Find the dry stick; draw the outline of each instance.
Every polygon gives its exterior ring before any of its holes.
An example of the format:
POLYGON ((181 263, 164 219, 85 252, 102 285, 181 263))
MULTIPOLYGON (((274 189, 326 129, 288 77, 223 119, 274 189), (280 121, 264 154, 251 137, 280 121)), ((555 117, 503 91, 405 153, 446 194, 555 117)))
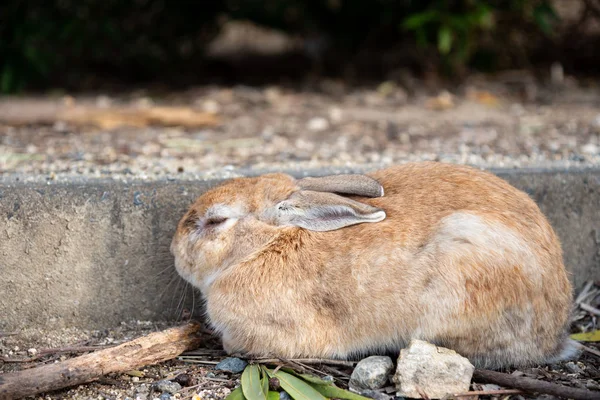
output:
POLYGON ((472 378, 479 380, 496 384, 501 386, 514 388, 529 392, 534 392, 548 394, 555 396, 577 400, 600 400, 600 392, 568 387, 556 384, 525 377, 519 377, 509 374, 486 370, 476 369, 472 378))
POLYGON ((59 363, 46 365, 22 371, 0 375, 0 399, 4 400, 15 399, 64 388, 93 381, 108 373, 118 373, 161 362, 171 359, 185 351, 195 348, 202 342, 199 335, 200 325, 196 324, 186 324, 186 325, 152 333, 148 335, 122 344, 118 346, 101 350, 64 361, 59 363))
POLYGON ((581 309, 593 314, 600 316, 600 309, 597 308, 590 305, 586 303, 582 303, 578 305, 581 309))
POLYGON ((600 357, 600 351, 590 347, 580 344, 580 348, 581 348, 585 351, 591 354, 593 354, 599 357, 600 357))
POLYGON ((87 352, 104 349, 115 346, 111 345, 103 345, 101 346, 90 346, 68 347, 52 349, 40 349, 37 355, 32 357, 19 359, 13 359, 4 357, 0 357, 0 361, 1 360, 6 363, 28 363, 33 362, 50 355, 64 353, 78 353, 87 352))
POLYGON ((515 389, 502 389, 498 390, 489 390, 473 391, 461 393, 454 394, 448 397, 451 397, 449 398, 458 397, 484 396, 495 396, 500 395, 517 394, 521 394, 525 393, 521 390, 515 389))

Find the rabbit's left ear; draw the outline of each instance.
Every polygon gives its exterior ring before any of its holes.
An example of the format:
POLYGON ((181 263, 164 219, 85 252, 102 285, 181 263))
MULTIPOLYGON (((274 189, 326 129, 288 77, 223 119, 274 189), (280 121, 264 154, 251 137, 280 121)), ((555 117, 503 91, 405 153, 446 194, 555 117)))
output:
POLYGON ((321 177, 308 177, 298 180, 297 184, 300 189, 321 192, 339 193, 344 194, 368 197, 380 197, 384 195, 384 190, 381 184, 376 180, 368 176, 359 174, 345 174, 341 175, 333 175, 321 177))
POLYGON ((278 224, 297 226, 314 231, 330 231, 356 224, 382 221, 386 216, 385 212, 381 209, 331 193, 305 190, 296 192, 287 199, 275 205, 274 213, 278 224))

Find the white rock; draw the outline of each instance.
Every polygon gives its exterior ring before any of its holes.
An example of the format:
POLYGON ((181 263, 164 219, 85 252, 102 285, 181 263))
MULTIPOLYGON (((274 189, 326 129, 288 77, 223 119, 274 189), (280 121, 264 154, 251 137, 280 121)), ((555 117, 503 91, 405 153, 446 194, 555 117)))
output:
POLYGON ((310 119, 307 124, 307 128, 312 131, 319 132, 319 131, 323 131, 329 128, 329 123, 327 119, 320 117, 317 117, 310 119))
POLYGON ((383 387, 386 383, 389 376, 393 369, 393 362, 390 357, 384 356, 371 356, 360 361, 356 366, 351 376, 349 384, 350 391, 351 390, 359 393, 366 389, 374 390, 383 387))
POLYGON ((212 99, 208 99, 204 101, 203 101, 201 105, 202 110, 208 113, 218 113, 222 109, 221 108, 220 104, 216 101, 212 99))
POLYGON ((30 356, 34 356, 38 353, 37 349, 33 348, 28 349, 27 351, 30 356))
POLYGON ((447 394, 461 393, 469 390, 471 379, 475 368, 466 358, 451 350, 433 345, 424 341, 413 340, 406 349, 401 350, 396 373, 392 379, 396 386, 398 396, 414 398, 421 398, 425 395, 432 399, 441 399, 447 394))
POLYGON ((592 143, 585 144, 587 145, 582 146, 581 151, 586 154, 594 155, 599 153, 599 148, 596 144, 592 143))

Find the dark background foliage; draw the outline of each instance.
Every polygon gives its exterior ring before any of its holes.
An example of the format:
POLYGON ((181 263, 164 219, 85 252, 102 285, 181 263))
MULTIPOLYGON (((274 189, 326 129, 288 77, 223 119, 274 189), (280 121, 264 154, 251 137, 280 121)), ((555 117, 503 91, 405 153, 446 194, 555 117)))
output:
MULTIPOLYGON (((243 80, 249 77, 265 80, 286 76, 296 78, 312 73, 380 80, 396 68, 409 68, 415 71, 432 71, 446 77, 459 77, 471 68, 490 72, 497 69, 530 67, 560 60, 569 68, 579 67, 583 70, 597 60, 574 45, 579 34, 573 30, 556 31, 560 18, 550 0, 426 0, 212 0, 194 1, 142 0, 5 0, 0 7, 0 91, 5 93, 57 87, 80 88, 93 87, 107 81, 134 84, 159 81, 167 84, 184 85, 227 80, 243 80), (218 33, 224 20, 246 20, 262 26, 280 30, 303 40, 302 45, 283 57, 258 60, 245 59, 247 68, 232 69, 229 64, 206 57, 206 46, 218 33), (589 63, 573 62, 573 54, 587 54, 589 63)), ((587 0, 585 12, 594 18, 595 0, 587 0)))

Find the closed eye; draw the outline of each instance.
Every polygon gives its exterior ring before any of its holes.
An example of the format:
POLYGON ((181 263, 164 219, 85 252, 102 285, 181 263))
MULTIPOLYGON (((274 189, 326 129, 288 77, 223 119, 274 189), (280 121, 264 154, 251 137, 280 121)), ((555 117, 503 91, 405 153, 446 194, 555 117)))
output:
POLYGON ((212 227, 219 225, 223 223, 227 220, 227 218, 221 217, 214 217, 206 220, 205 225, 206 226, 211 227, 209 226, 214 226, 212 227))

